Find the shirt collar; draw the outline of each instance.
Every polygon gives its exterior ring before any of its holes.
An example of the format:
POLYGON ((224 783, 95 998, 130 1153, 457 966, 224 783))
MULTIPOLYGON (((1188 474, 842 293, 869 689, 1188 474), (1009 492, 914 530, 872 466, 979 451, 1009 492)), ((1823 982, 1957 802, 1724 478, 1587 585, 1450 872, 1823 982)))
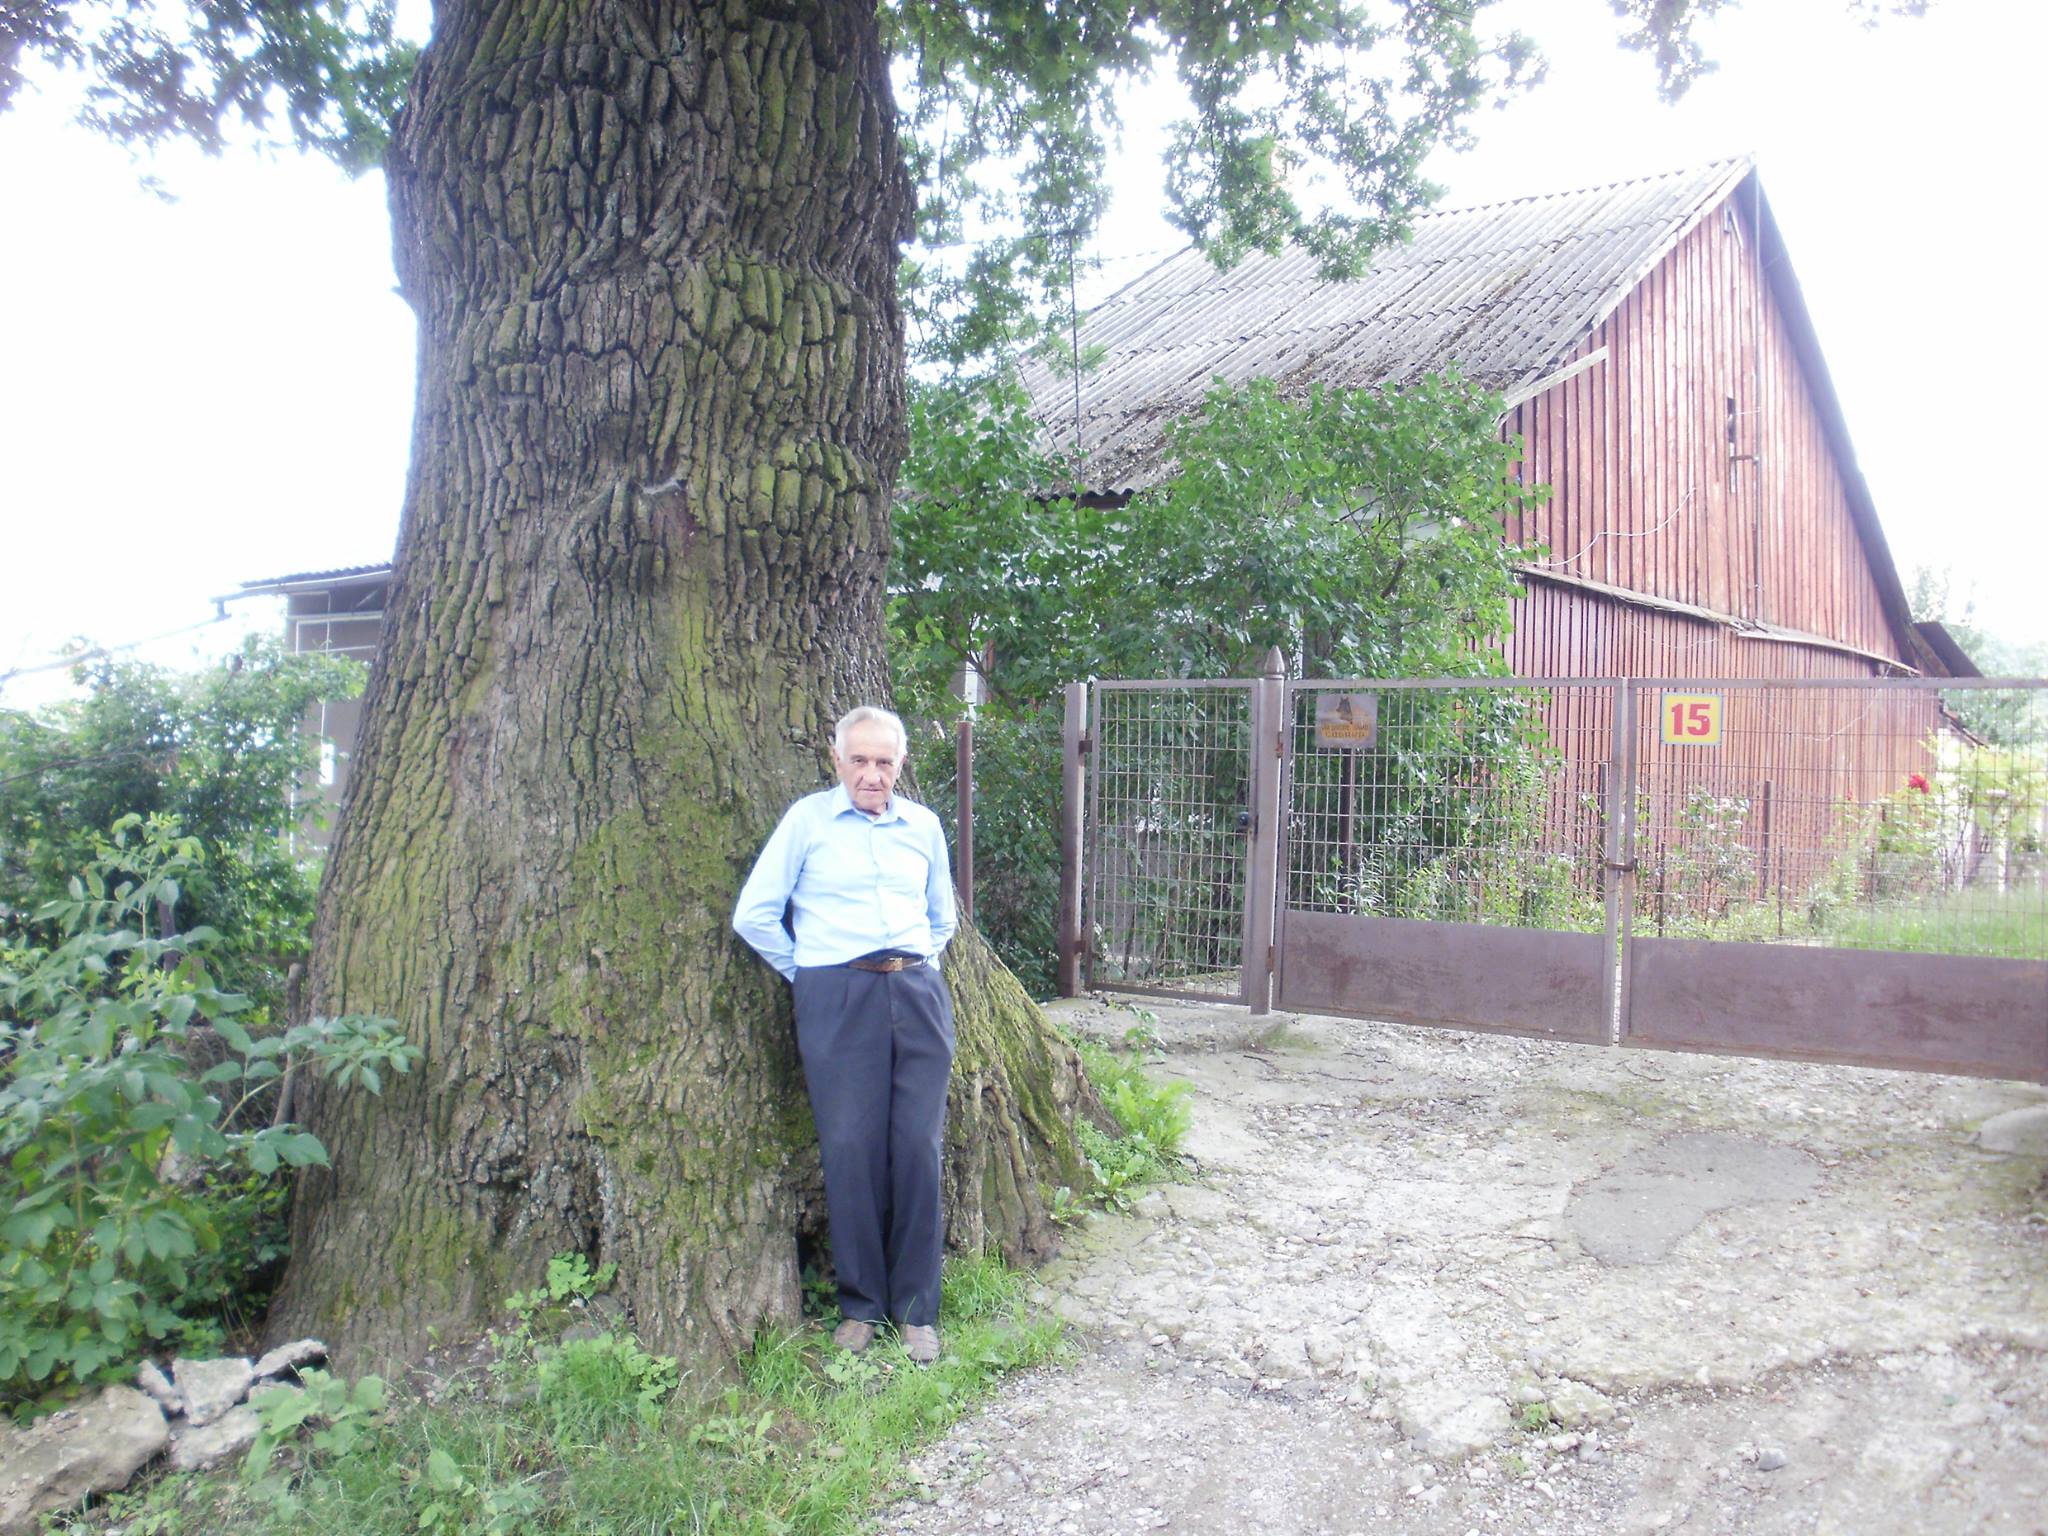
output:
POLYGON ((830 793, 829 808, 833 819, 850 812, 876 824, 889 822, 901 819, 896 799, 893 793, 883 811, 870 818, 853 803, 849 792, 843 782, 836 785, 830 793))

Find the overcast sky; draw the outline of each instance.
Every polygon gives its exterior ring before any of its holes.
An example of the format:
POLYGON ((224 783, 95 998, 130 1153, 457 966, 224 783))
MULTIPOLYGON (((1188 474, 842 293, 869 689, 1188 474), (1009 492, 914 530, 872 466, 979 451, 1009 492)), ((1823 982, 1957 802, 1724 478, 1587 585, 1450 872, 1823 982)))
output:
MULTIPOLYGON (((139 190, 127 156, 67 126, 57 103, 30 99, 0 123, 0 206, 10 210, 0 274, 8 299, 0 377, 0 672, 36 663, 76 634, 113 644, 206 623, 215 597, 257 577, 389 558, 404 484, 414 365, 411 316, 394 292, 381 177, 352 182, 317 159, 166 155, 154 167, 179 195, 169 204, 139 190)), ((1552 61, 1545 85, 1478 124, 1479 147, 1432 165, 1452 205, 1586 185, 1747 152, 1756 153, 1898 564, 1952 564, 1987 625, 2021 639, 2048 640, 2042 482, 2028 450, 2039 431, 2031 378, 2044 341, 2035 222, 2043 123, 2036 69, 2048 50, 2048 7, 1952 1, 1929 17, 1859 30, 1837 0, 1754 0, 1707 34, 1721 68, 1676 109, 1658 103, 1648 60, 1620 52, 1605 0, 1511 0, 1492 14, 1535 35, 1552 61)), ((1155 212, 1157 136, 1131 125, 1103 283, 1131 274, 1176 243, 1155 212)), ((173 636, 142 653, 172 663, 229 640, 234 624, 173 636)), ((0 693, 18 705, 47 691, 25 676, 0 693)))

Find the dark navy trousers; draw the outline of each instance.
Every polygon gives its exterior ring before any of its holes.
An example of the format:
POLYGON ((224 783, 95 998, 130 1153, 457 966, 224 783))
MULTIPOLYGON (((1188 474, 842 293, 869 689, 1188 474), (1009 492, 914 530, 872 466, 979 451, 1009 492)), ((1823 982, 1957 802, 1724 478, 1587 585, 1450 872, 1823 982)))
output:
POLYGON ((845 1318, 932 1327, 937 1322, 943 1238, 941 1167, 947 1085, 955 1044, 951 999, 937 965, 925 964, 886 974, 839 966, 799 967, 794 982, 798 1043, 820 1141, 840 1311, 845 1318))

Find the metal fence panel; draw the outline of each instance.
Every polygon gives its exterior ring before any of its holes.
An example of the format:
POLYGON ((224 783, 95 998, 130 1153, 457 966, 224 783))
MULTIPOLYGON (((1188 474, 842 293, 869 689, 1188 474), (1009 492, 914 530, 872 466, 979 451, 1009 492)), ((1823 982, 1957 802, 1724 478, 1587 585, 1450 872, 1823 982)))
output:
POLYGON ((2008 1076, 2048 1075, 2048 684, 1897 680, 1811 682, 1668 679, 1635 685, 1633 873, 1625 915, 1623 1033, 1628 1043, 1822 1058, 2008 1076))
POLYGON ((1597 680, 1460 679, 1297 683, 1290 685, 1289 811, 1282 911, 1586 932, 1603 929, 1603 852, 1614 686, 1597 680))
POLYGON ((1290 687, 1287 833, 1280 922, 1279 1001, 1284 1007, 1604 1043, 1608 1040, 1614 946, 1604 937, 1603 852, 1614 687, 1601 682, 1498 679, 1303 683, 1290 687))
POLYGON ((1596 1041, 2048 1078, 2048 683, 1905 679, 1416 679, 1280 683, 1249 682, 1095 685, 1085 940, 1092 985, 1262 1004, 1265 993, 1261 902, 1275 908, 1276 1004, 1285 1007, 1596 1041), (1250 892, 1249 831, 1277 819, 1280 846, 1268 889, 1250 892), (1266 813, 1261 782, 1276 747, 1283 758, 1278 817, 1266 813))
POLYGON ((1778 682, 1653 680, 1637 684, 1634 931, 1653 937, 2048 959, 2048 683, 1967 687, 1918 679, 1799 685, 1778 682))
POLYGON ((1086 941, 1090 985, 1099 989, 1246 1002, 1243 970, 1252 784, 1253 682, 1218 683, 1097 683, 1092 701, 1086 941))

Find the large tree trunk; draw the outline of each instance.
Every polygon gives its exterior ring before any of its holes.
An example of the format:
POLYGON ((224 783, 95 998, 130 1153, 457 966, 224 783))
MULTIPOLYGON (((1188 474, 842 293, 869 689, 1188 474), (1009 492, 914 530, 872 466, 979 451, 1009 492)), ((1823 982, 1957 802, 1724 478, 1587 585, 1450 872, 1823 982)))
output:
MULTIPOLYGON (((390 159, 399 276, 421 326, 413 463, 382 647, 321 902, 310 1001, 318 1011, 394 1014, 427 1055, 379 1098, 315 1089, 306 1110, 334 1165, 303 1180, 273 1332, 321 1334, 360 1363, 406 1359, 441 1332, 475 1328, 559 1251, 612 1261, 649 1342, 700 1363, 732 1358, 760 1325, 799 1313, 798 1233, 819 1218, 815 1151, 783 982, 729 933, 738 883, 785 805, 830 779, 823 744, 835 713, 888 691, 881 629, 890 488, 904 446, 903 349, 894 275, 911 204, 872 0, 780 5, 444 3, 390 159)), ((1026 1259, 1050 1249, 1046 1186, 1080 1179, 1070 1132, 1079 1064, 971 933, 948 958, 960 1023, 947 1172, 950 1241, 1026 1259)))

